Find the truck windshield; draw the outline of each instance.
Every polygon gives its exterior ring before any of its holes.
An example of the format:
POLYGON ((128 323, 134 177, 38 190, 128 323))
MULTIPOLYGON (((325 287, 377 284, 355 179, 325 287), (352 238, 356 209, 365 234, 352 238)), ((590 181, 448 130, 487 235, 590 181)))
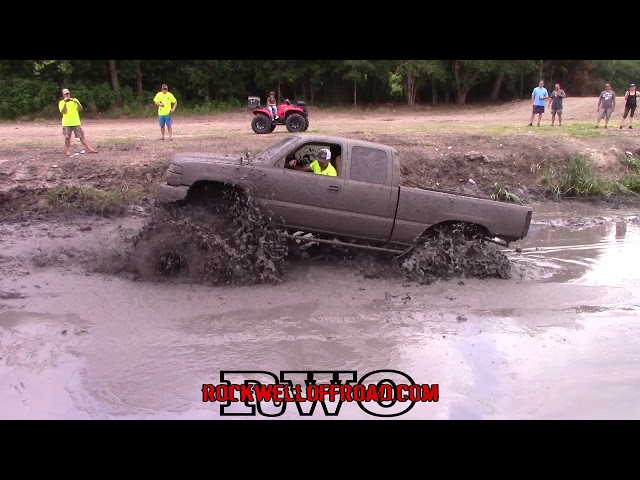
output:
POLYGON ((253 157, 253 161, 264 161, 273 158, 276 152, 285 146, 293 142, 297 141, 300 137, 296 136, 288 136, 271 145, 253 157))

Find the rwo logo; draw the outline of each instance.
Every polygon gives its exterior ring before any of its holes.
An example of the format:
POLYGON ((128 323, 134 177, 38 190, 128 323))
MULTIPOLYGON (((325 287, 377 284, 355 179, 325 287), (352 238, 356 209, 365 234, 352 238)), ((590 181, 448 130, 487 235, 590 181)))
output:
POLYGON ((364 412, 377 417, 396 417, 407 413, 419 402, 439 402, 439 384, 416 384, 410 376, 398 370, 378 370, 370 372, 359 378, 356 371, 280 371, 279 375, 266 371, 248 371, 220 371, 220 384, 202 384, 202 402, 220 402, 220 416, 254 416, 277 417, 284 414, 288 404, 293 404, 300 416, 312 416, 319 404, 326 416, 338 416, 343 402, 355 402, 364 412))

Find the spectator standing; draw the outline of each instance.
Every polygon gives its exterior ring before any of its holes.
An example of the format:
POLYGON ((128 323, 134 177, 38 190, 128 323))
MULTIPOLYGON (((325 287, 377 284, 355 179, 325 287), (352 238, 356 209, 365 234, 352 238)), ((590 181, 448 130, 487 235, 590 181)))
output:
POLYGON ((89 145, 81 125, 80 114, 83 110, 83 106, 77 98, 71 97, 70 90, 66 88, 62 89, 63 98, 59 101, 58 108, 62 115, 62 128, 65 141, 65 152, 66 156, 71 156, 71 139, 72 133, 84 145, 89 153, 98 153, 95 149, 89 145))
POLYGON ((565 90, 561 89, 559 84, 555 84, 554 89, 549 96, 549 107, 551 111, 551 126, 554 126, 555 122, 556 114, 558 118, 558 126, 562 126, 563 100, 566 96, 565 90))
POLYGON ((628 115, 630 115, 629 122, 629 129, 632 129, 632 125, 635 111, 637 105, 638 95, 635 84, 633 82, 629 87, 625 93, 625 105, 621 124, 619 128, 621 129, 624 127, 625 121, 628 115))
POLYGON ((545 104, 545 100, 549 98, 548 92, 544 85, 544 81, 540 80, 538 87, 534 88, 532 92, 532 111, 529 126, 532 126, 534 118, 537 113, 538 119, 537 125, 539 128, 542 115, 544 112, 545 104))
POLYGON ((599 97, 598 102, 597 108, 598 114, 595 128, 599 128, 600 121, 605 118, 605 122, 604 129, 608 128, 608 124, 611 116, 615 109, 615 93, 612 89, 611 85, 608 82, 605 86, 605 90, 602 91, 599 97))
POLYGON ((172 140, 172 127, 173 123, 171 114, 173 114, 177 107, 177 101, 173 94, 168 89, 168 85, 164 84, 161 87, 161 91, 156 94, 153 100, 154 104, 158 107, 158 121, 160 126, 161 134, 160 140, 165 140, 165 126, 169 135, 169 140, 172 140))

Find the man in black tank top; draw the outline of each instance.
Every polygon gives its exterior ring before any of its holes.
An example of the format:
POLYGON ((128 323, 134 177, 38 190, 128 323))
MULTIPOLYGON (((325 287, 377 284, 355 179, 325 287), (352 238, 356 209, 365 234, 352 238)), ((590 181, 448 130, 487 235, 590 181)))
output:
POLYGON ((638 101, 638 97, 640 96, 637 91, 635 84, 631 83, 629 87, 625 94, 625 102, 624 111, 622 119, 622 123, 619 128, 621 129, 624 127, 625 121, 629 114, 629 129, 632 129, 632 126, 634 115, 638 101))

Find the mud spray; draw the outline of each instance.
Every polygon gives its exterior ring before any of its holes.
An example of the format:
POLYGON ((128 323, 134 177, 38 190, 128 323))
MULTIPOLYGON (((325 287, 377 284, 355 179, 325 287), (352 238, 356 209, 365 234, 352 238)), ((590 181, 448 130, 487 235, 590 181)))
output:
POLYGON ((278 224, 249 198, 231 193, 225 200, 216 205, 193 204, 158 209, 133 241, 134 247, 129 257, 129 262, 134 271, 141 279, 154 280, 171 279, 203 284, 247 285, 283 282, 288 262, 322 260, 357 269, 367 278, 398 278, 428 284, 440 279, 449 279, 453 277, 509 278, 511 269, 508 257, 494 245, 453 230, 442 232, 417 241, 411 250, 402 256, 374 253, 364 250, 287 240, 279 236, 278 224))
POLYGON ((150 220, 133 240, 134 248, 130 256, 130 262, 135 272, 145 279, 182 278, 194 283, 244 285, 263 283, 280 283, 283 279, 287 254, 286 245, 279 236, 272 220, 249 199, 234 192, 226 192, 220 203, 214 205, 199 203, 157 209, 150 220))

